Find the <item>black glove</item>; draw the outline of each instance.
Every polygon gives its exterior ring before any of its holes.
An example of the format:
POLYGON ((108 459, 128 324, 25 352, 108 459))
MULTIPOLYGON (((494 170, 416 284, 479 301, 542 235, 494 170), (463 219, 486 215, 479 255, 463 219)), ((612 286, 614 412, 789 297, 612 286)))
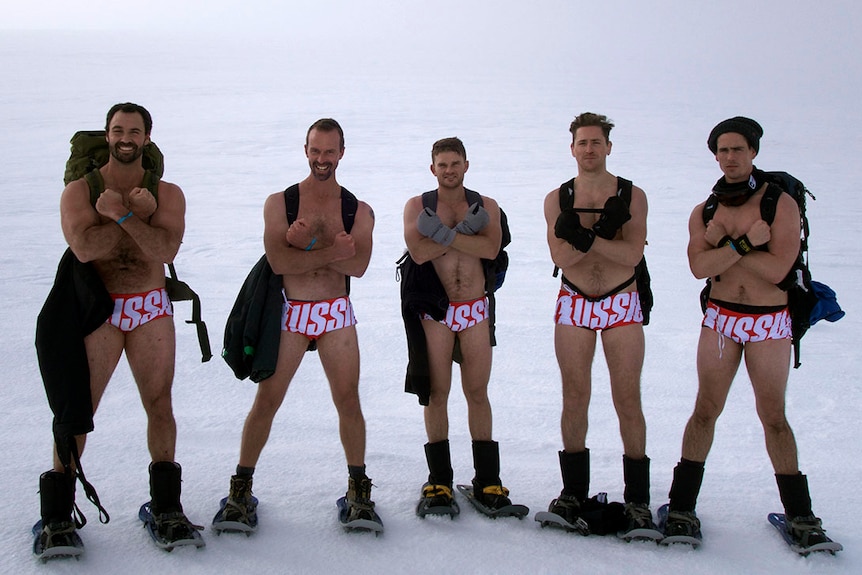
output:
POLYGON ((591 247, 596 236, 594 231, 583 227, 580 223, 580 218, 576 211, 570 209, 562 211, 556 220, 554 229, 555 236, 566 241, 579 251, 586 253, 591 247))
POLYGON ((623 225, 632 218, 628 208, 624 201, 618 196, 611 196, 606 202, 598 221, 594 224, 592 229, 598 237, 608 240, 612 240, 623 225))

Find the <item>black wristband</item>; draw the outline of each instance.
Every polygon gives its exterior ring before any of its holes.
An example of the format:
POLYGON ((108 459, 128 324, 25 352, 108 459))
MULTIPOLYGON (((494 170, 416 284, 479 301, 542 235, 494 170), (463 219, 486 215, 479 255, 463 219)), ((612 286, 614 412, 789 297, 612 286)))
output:
POLYGON ((731 246, 734 251, 737 250, 733 244, 733 239, 729 235, 725 235, 724 237, 720 239, 715 248, 722 248, 727 246, 731 246))
POLYGON ((746 234, 734 240, 732 240, 732 244, 735 250, 742 256, 746 255, 750 253, 755 249, 748 238, 746 234))

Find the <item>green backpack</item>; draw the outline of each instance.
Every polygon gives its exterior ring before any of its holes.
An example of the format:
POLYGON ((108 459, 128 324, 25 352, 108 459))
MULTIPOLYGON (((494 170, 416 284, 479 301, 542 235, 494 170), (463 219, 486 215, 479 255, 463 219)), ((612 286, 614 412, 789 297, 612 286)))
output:
MULTIPOLYGON (((66 185, 82 177, 86 179, 90 193, 90 201, 93 206, 105 188, 99 168, 107 164, 109 152, 104 129, 96 131, 79 131, 71 138, 71 152, 65 168, 64 181, 66 185)), ((185 322, 195 324, 202 355, 202 362, 210 361, 212 355, 206 325, 201 318, 201 305, 199 296, 184 282, 179 280, 173 263, 168 263, 170 275, 166 277, 166 290, 171 301, 192 301, 192 319, 185 322)), ((158 191, 160 179, 164 172, 164 157, 156 144, 151 141, 144 147, 142 161, 145 172, 143 184, 152 194, 158 203, 158 191)))

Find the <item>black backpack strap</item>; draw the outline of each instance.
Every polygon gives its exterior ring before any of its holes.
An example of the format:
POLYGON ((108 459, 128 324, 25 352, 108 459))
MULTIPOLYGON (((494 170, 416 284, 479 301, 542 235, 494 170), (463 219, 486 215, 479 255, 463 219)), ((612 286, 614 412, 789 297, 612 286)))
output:
POLYGON ((559 201, 561 212, 574 207, 574 177, 560 185, 559 190, 559 201))
POLYGON ((355 195, 345 188, 341 187, 342 213, 342 221, 345 232, 350 233, 352 229, 358 208, 358 200, 355 195))
POLYGON ((299 184, 294 184, 283 191, 287 219, 289 226, 296 220, 299 207, 299 184))
POLYGON ((716 210, 718 206, 718 197, 714 194, 710 194, 705 203, 703 208, 702 215, 703 222, 705 225, 709 223, 714 216, 716 210))
POLYGON ((483 206, 483 199, 479 193, 469 189, 465 188, 465 193, 466 201, 468 205, 472 205, 477 202, 479 206, 483 206))
POLYGON ((437 190, 433 190, 422 193, 422 200, 423 208, 428 208, 436 212, 437 204, 437 190))
POLYGON ((189 324, 195 324, 202 356, 202 363, 210 360, 212 356, 207 327, 201 316, 201 304, 199 296, 190 287, 187 283, 179 280, 173 263, 168 263, 169 275, 166 279, 166 283, 165 288, 171 301, 192 301, 192 319, 185 322, 189 324))
POLYGON ((761 199, 760 207, 761 215, 761 219, 770 225, 773 223, 775 217, 778 201, 783 191, 779 186, 769 183, 767 186, 761 199))
POLYGON ((624 178, 617 176, 617 182, 618 188, 617 195, 624 201, 627 206, 630 206, 631 202, 632 194, 633 182, 624 178))

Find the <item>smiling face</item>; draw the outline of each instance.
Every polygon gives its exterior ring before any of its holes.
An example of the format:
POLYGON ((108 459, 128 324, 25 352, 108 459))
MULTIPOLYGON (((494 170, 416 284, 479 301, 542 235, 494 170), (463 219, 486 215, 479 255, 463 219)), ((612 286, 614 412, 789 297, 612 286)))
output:
POLYGON ((717 144, 716 159, 728 183, 734 183, 744 181, 748 179, 753 169, 753 161, 757 153, 749 144, 743 135, 733 132, 727 132, 718 137, 717 144))
POLYGON ((319 181, 325 181, 334 176, 339 161, 343 156, 344 150, 341 146, 341 139, 337 130, 323 131, 315 128, 309 132, 305 149, 312 175, 319 181))
POLYGON ((149 141, 149 137, 145 132, 144 118, 138 113, 129 113, 120 111, 114 114, 108 127, 106 138, 111 156, 121 163, 126 164, 134 163, 142 156, 144 147, 149 141))
POLYGON ((580 171, 587 172, 605 170, 606 158, 610 153, 611 149, 611 144, 607 139, 601 127, 597 126, 584 126, 578 128, 574 135, 573 142, 571 145, 572 156, 576 159, 580 171))
POLYGON ((462 157, 459 153, 452 151, 441 151, 434 156, 432 165, 430 166, 432 173, 437 177, 439 188, 454 189, 459 188, 463 186, 464 176, 469 166, 469 162, 462 157))

